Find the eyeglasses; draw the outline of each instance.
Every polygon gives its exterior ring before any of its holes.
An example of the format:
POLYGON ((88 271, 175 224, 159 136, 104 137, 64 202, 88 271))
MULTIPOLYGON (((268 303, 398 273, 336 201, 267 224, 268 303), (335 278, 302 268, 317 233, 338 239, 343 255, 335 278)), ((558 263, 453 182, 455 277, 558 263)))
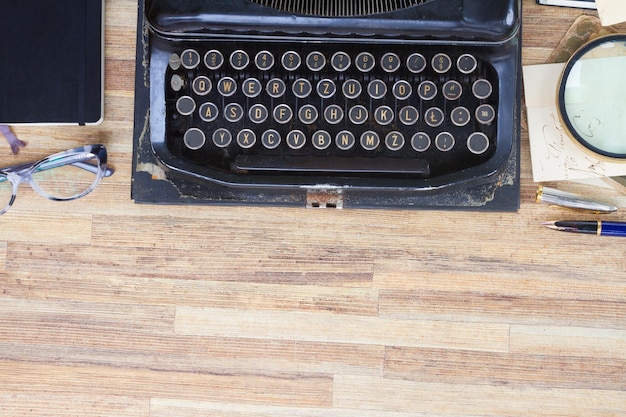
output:
POLYGON ((115 170, 107 167, 107 154, 105 146, 97 144, 89 145, 54 154, 37 162, 22 164, 0 169, 0 215, 4 214, 11 206, 15 200, 18 188, 21 183, 26 182, 37 192, 42 196, 54 201, 67 201, 77 199, 88 194, 98 185, 102 178, 111 176, 115 170))

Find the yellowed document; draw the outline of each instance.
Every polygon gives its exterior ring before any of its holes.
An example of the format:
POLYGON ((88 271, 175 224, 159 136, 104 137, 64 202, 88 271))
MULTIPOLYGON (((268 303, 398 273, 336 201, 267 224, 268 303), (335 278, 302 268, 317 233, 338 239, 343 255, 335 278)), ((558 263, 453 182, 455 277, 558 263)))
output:
POLYGON ((527 109, 529 135, 533 176, 535 182, 551 181, 620 176, 626 175, 626 162, 613 162, 606 158, 599 158, 587 152, 568 135, 560 120, 556 103, 557 87, 565 63, 533 65, 523 67, 525 98, 527 109))
POLYGON ((608 26, 612 25, 626 21, 626 1, 622 0, 595 0, 599 16, 603 26, 608 26))

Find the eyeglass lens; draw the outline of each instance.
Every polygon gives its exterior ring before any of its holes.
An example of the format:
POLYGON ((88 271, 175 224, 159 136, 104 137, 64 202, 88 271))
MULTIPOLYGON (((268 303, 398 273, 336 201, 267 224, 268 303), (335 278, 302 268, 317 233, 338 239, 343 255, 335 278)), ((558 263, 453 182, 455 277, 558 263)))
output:
POLYGON ((98 179, 98 172, 99 160, 94 154, 86 153, 78 157, 75 155, 46 162, 37 166, 32 174, 33 185, 39 193, 49 198, 56 200, 70 200, 86 194, 95 186, 98 179))
MULTIPOLYGON (((81 197, 90 192, 97 184, 101 178, 100 161, 98 157, 91 153, 72 154, 54 159, 47 159, 34 166, 31 171, 30 184, 41 195, 52 200, 70 200, 81 197)), ((5 174, 0 174, 0 214, 7 210, 11 204, 14 197, 13 184, 5 174)))

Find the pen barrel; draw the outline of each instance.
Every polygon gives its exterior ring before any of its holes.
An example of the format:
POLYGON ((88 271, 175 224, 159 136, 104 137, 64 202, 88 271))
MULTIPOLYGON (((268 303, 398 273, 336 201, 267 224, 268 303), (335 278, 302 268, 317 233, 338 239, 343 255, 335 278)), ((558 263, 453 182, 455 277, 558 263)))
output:
POLYGON ((620 222, 611 222, 601 221, 600 224, 601 229, 599 234, 603 236, 615 236, 626 237, 626 223, 620 222))

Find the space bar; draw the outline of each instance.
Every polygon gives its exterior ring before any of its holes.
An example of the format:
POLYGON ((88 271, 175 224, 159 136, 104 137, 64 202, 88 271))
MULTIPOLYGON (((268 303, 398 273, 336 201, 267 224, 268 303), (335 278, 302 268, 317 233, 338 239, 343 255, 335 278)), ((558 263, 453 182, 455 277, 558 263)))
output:
POLYGON ((297 172, 342 173, 361 174, 366 173, 389 174, 409 174, 427 176, 430 172, 428 160, 420 159, 403 159, 379 157, 375 158, 357 157, 331 157, 297 156, 238 155, 233 162, 234 167, 239 170, 250 171, 297 172))

